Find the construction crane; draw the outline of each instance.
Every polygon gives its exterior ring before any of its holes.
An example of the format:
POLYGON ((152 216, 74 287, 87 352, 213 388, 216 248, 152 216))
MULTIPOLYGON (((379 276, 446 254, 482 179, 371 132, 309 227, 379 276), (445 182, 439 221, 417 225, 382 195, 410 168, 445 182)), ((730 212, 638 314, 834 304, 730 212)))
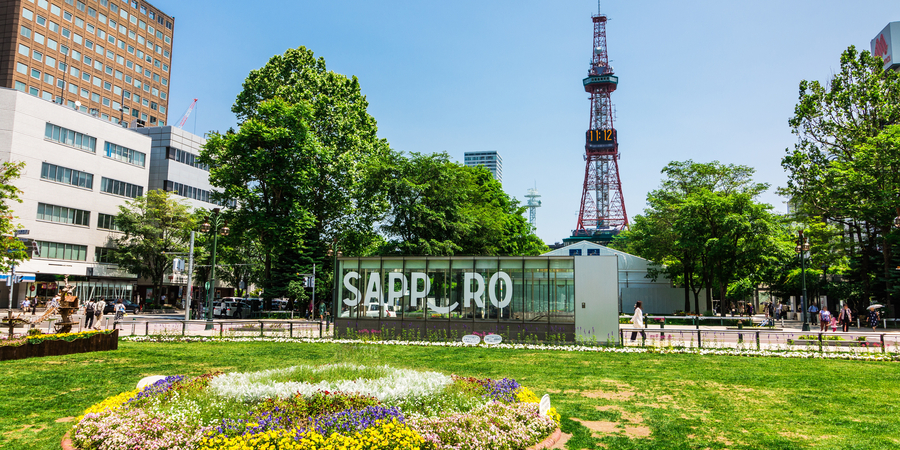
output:
POLYGON ((192 112, 196 104, 198 99, 195 98, 179 121, 176 126, 179 128, 183 128, 188 118, 192 112))

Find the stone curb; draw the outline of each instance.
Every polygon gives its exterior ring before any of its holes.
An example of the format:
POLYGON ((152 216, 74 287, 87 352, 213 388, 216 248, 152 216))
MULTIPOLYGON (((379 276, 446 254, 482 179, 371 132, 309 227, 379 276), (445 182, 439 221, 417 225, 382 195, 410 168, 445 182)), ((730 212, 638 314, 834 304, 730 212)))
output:
POLYGON ((538 450, 547 449, 553 446, 560 438, 562 434, 561 429, 557 428, 548 438, 541 442, 533 446, 527 448, 526 450, 538 450))

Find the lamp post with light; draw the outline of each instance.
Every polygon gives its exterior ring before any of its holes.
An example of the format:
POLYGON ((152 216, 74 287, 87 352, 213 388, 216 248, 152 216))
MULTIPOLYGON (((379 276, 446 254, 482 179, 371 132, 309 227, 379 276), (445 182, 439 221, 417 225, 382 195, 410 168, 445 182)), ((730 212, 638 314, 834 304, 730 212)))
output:
POLYGON ((215 286, 216 252, 218 235, 227 236, 230 230, 227 225, 227 221, 222 217, 220 208, 214 208, 212 211, 212 216, 206 216, 203 223, 200 228, 200 232, 207 233, 212 232, 213 236, 213 243, 212 258, 209 287, 207 294, 207 330, 212 329, 213 309, 212 303, 215 286))
POLYGON ((807 318, 807 294, 805 274, 806 261, 807 257, 806 253, 809 251, 810 247, 808 239, 804 238, 804 230, 799 230, 799 242, 795 249, 800 258, 802 275, 802 292, 801 303, 803 322, 802 327, 802 331, 810 331, 810 327, 807 318))

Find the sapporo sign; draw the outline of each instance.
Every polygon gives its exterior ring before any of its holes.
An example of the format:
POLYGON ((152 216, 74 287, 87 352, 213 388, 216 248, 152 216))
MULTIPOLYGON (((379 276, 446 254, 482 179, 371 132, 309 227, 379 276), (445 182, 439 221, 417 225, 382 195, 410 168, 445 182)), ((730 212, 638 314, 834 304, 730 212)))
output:
MULTIPOLYGON (((459 301, 446 306, 439 306, 434 303, 434 299, 429 297, 431 292, 431 281, 425 272, 411 272, 408 279, 405 273, 391 272, 387 274, 385 305, 396 305, 408 290, 410 298, 409 302, 411 307, 418 307, 420 300, 432 311, 443 315, 459 308, 459 301)), ((513 284, 510 276, 505 271, 494 272, 486 281, 482 274, 475 272, 464 272, 463 277, 463 307, 470 307, 473 300, 478 307, 485 307, 485 290, 491 305, 501 309, 509 305, 513 297, 513 284), (502 298, 498 298, 498 289, 502 294, 502 298)), ((343 285, 350 296, 342 299, 343 304, 352 307, 360 304, 381 303, 382 295, 382 275, 377 272, 369 273, 364 294, 353 284, 360 279, 360 273, 352 271, 345 274, 343 278, 343 285)))

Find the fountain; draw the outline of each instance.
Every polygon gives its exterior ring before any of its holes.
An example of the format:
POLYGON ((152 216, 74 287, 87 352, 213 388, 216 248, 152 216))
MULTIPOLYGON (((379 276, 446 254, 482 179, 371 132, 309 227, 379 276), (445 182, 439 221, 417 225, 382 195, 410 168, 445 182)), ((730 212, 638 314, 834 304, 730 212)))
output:
POLYGON ((60 321, 54 324, 55 331, 58 333, 67 333, 71 332, 73 326, 78 323, 72 320, 72 315, 78 308, 78 297, 72 294, 75 287, 68 283, 68 274, 64 279, 65 286, 60 289, 59 294, 59 305, 58 309, 60 316, 60 321))

